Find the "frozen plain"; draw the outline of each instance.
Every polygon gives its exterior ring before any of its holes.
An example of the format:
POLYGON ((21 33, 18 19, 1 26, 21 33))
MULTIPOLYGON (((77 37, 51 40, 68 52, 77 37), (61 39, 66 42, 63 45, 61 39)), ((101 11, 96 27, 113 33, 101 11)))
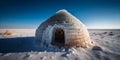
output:
POLYGON ((55 47, 47 47, 36 45, 35 38, 35 29, 9 29, 13 34, 9 36, 10 35, 3 35, 3 34, 5 31, 5 29, 0 29, 0 60, 119 60, 120 58, 120 29, 89 29, 89 33, 92 41, 93 40, 95 43, 95 45, 91 47, 87 48, 60 48, 53 46, 55 47))

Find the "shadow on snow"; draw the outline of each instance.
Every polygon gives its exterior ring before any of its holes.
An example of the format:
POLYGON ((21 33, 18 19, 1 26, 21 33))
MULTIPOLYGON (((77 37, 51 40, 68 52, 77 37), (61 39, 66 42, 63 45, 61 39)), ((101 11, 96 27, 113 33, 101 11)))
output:
POLYGON ((11 53, 24 52, 37 51, 51 51, 49 50, 48 50, 44 48, 40 47, 42 48, 38 47, 40 48, 36 47, 35 40, 35 38, 33 37, 18 37, 16 38, 8 38, 0 39, 0 53, 11 53))

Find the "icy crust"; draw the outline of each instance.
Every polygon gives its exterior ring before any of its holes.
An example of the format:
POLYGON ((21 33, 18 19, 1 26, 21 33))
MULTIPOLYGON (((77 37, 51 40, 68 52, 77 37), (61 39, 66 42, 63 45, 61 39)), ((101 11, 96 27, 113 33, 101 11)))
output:
POLYGON ((17 53, 8 53, 6 54, 0 53, 1 58, 0 56, 0 60, 10 60, 8 59, 17 60, 107 60, 105 59, 114 60, 119 60, 119 56, 120 54, 118 53, 113 53, 112 51, 108 50, 105 49, 105 48, 97 46, 94 46, 94 47, 87 49, 89 48, 67 48, 69 49, 54 47, 49 48, 47 47, 43 47, 43 48, 41 47, 40 49, 45 49, 42 51, 38 51, 40 52, 36 51, 27 52, 17 53))
POLYGON ((77 60, 75 59, 82 60, 89 60, 96 59, 94 56, 94 54, 93 56, 89 49, 76 48, 78 49, 72 48, 66 49, 62 48, 60 49, 56 47, 56 48, 53 49, 49 48, 50 49, 46 48, 49 50, 45 50, 41 52, 34 51, 21 53, 12 53, 2 54, 1 52, 0 56, 1 55, 5 56, 0 58, 2 60, 6 59, 7 60, 11 59, 14 60, 77 60))

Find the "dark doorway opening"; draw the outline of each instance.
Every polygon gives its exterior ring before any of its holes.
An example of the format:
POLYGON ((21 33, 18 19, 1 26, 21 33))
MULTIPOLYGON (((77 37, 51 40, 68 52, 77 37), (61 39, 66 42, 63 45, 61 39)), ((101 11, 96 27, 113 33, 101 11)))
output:
POLYGON ((56 28, 54 35, 53 33, 53 37, 52 44, 55 45, 60 46, 64 46, 65 42, 65 38, 63 29, 58 28, 57 30, 56 28))

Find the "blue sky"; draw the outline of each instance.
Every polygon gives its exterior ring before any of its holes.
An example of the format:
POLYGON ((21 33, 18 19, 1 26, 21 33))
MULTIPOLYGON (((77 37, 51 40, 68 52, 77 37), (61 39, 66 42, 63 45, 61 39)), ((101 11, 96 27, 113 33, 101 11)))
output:
POLYGON ((69 11, 72 14, 82 21, 87 27, 88 28, 116 28, 120 28, 120 0, 0 0, 0 28, 37 28, 43 21, 47 20, 50 16, 54 15, 57 11, 61 9, 65 9, 69 11))

